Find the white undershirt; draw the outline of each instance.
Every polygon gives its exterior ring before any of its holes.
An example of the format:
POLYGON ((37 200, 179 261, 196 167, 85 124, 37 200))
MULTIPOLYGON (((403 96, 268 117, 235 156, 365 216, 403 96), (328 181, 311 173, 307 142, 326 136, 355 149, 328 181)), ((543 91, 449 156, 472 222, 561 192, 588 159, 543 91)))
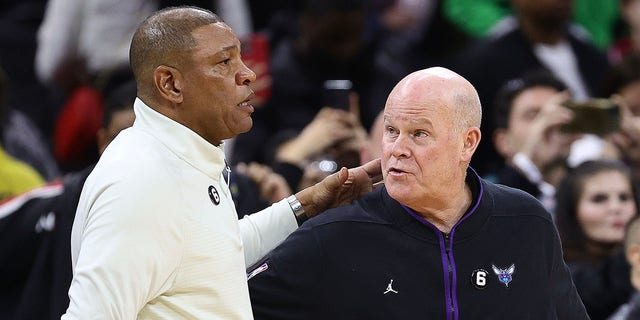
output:
POLYGON ((578 69, 577 60, 574 53, 571 48, 570 44, 565 40, 555 45, 550 45, 538 44, 534 45, 534 53, 546 67, 550 69, 553 74, 560 79, 570 88, 574 100, 582 101, 590 97, 586 86, 578 69))
MULTIPOLYGON (((540 44, 534 45, 534 53, 542 62, 545 66, 551 70, 553 74, 565 83, 571 91, 572 99, 578 101, 584 101, 591 97, 578 69, 576 57, 570 45, 567 41, 563 41, 555 45, 546 45, 540 44)), ((599 157, 602 153, 602 143, 597 141, 601 138, 591 135, 587 135, 575 142, 572 146, 569 160, 574 166, 585 160, 599 157)))

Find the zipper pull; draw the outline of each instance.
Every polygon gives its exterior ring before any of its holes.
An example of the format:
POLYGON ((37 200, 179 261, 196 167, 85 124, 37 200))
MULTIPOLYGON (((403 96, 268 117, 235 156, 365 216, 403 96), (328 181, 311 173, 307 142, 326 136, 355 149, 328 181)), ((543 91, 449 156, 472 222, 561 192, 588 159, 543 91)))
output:
POLYGON ((443 234, 445 242, 445 249, 448 254, 450 250, 450 234, 448 233, 444 233, 443 231, 443 234))
POLYGON ((226 159, 225 160, 225 166, 226 166, 225 170, 227 173, 227 178, 226 180, 228 188, 230 188, 230 179, 231 169, 226 159))

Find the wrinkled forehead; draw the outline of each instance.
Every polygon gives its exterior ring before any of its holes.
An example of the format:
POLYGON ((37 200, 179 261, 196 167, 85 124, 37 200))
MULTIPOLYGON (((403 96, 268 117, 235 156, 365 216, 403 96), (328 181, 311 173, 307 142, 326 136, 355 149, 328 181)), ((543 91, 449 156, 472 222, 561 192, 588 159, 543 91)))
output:
POLYGON ((232 50, 240 50, 240 42, 239 40, 231 28, 222 22, 221 22, 200 26, 192 31, 191 35, 196 43, 196 46, 192 50, 194 55, 206 57, 218 54, 232 50))
POLYGON ((433 109, 429 111, 436 111, 440 113, 455 113, 459 116, 471 116, 474 123, 479 122, 481 117, 480 102, 477 93, 472 84, 458 74, 448 69, 440 67, 433 67, 414 72, 402 79, 394 88, 390 94, 384 109, 403 108, 414 106, 421 106, 433 109))
POLYGON ((434 91, 429 94, 417 91, 412 91, 405 94, 401 92, 395 95, 390 96, 385 107, 384 114, 384 120, 386 124, 400 122, 409 124, 411 123, 416 124, 430 122, 434 120, 449 122, 453 116, 451 104, 451 100, 443 98, 441 91, 434 91))

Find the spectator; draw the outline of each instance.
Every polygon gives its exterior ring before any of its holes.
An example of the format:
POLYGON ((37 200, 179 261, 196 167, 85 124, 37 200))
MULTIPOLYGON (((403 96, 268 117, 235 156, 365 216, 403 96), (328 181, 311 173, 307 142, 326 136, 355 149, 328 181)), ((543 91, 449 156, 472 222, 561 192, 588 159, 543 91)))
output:
POLYGON ((273 165, 277 172, 283 172, 292 190, 300 190, 321 180, 341 167, 354 167, 360 164, 359 153, 360 149, 364 143, 364 137, 365 133, 356 116, 350 112, 330 107, 322 108, 311 122, 299 133, 293 130, 280 132, 283 143, 275 143, 274 155, 269 157, 273 159, 273 165))
POLYGON ((496 128, 493 135, 493 140, 497 151, 505 160, 506 164, 498 173, 496 182, 526 191, 541 201, 549 211, 553 212, 556 187, 568 169, 568 160, 571 143, 577 138, 572 135, 563 132, 560 127, 572 120, 572 112, 560 105, 570 97, 565 86, 562 82, 545 70, 541 70, 507 82, 498 92, 493 110, 496 128))
MULTIPOLYGON (((485 39, 479 44, 462 53, 455 69, 475 85, 479 93, 486 114, 493 114, 491 108, 499 87, 507 81, 521 76, 527 72, 543 68, 548 70, 568 86, 574 100, 582 101, 590 97, 598 96, 607 67, 607 58, 601 51, 572 31, 569 26, 572 10, 571 1, 542 0, 538 1, 520 0, 512 0, 512 4, 517 20, 517 27, 510 31, 494 38, 485 39)), ((502 165, 501 160, 489 139, 481 145, 474 164, 482 175, 495 175, 502 165)), ((490 117, 486 117, 483 126, 485 132, 492 135, 495 125, 490 117)))
MULTIPOLYGON (((511 5, 514 1, 508 0, 444 0, 444 11, 446 16, 468 33, 479 38, 502 32, 512 27, 514 23, 512 15, 511 5)), ((619 15, 618 4, 614 1, 586 0, 574 0, 573 5, 573 21, 583 29, 582 33, 588 33, 590 40, 600 48, 606 48, 611 43, 613 35, 613 27, 619 15)))
MULTIPOLYGON (((38 188, 32 189, 0 205, 0 233, 3 237, 0 246, 0 273, 6 276, 0 289, 0 318, 17 320, 40 319, 47 320, 60 319, 69 304, 68 291, 72 276, 70 245, 71 230, 77 205, 83 185, 94 165, 83 170, 66 174, 60 179, 38 188)), ((114 90, 106 100, 103 124, 98 132, 99 149, 101 153, 120 131, 132 125, 134 120, 133 104, 136 94, 135 83, 128 83, 114 90)))
POLYGON ((626 56, 620 63, 615 65, 610 69, 605 86, 606 93, 613 98, 620 108, 620 131, 607 138, 617 147, 621 154, 622 159, 629 165, 632 170, 635 181, 640 181, 640 70, 640 53, 633 53, 626 56))
POLYGON ((131 72, 129 68, 128 53, 130 42, 136 27, 143 19, 156 10, 158 5, 156 1, 134 0, 136 1, 50 0, 47 5, 44 19, 38 33, 38 45, 36 55, 36 70, 40 81, 50 86, 71 90, 79 84, 89 83, 107 91, 130 79, 131 72))
MULTIPOLYGON (((54 118, 58 110, 61 99, 38 81, 35 70, 34 61, 36 53, 36 46, 37 30, 43 19, 43 16, 48 0, 4 0, 0 9, 0 43, 2 43, 2 50, 0 50, 0 66, 6 73, 11 82, 11 86, 7 89, 7 104, 28 118, 47 139, 52 132, 54 118)), ((45 140, 44 142, 49 145, 51 141, 45 140)))
POLYGON ((620 63, 627 54, 635 52, 640 52, 640 0, 619 0, 621 15, 620 23, 623 29, 622 33, 611 45, 608 51, 610 62, 614 65, 620 63))
POLYGON ((599 161, 588 161, 573 169, 560 184, 557 193, 556 220, 563 247, 564 256, 571 270, 573 280, 591 319, 605 319, 630 297, 631 291, 629 280, 629 267, 621 250, 627 224, 638 212, 638 197, 631 181, 629 169, 620 162, 601 160, 599 161))
POLYGON ((59 172, 56 161, 51 153, 48 141, 42 134, 40 130, 36 125, 26 114, 10 105, 8 97, 9 89, 11 83, 1 66, 0 69, 0 143, 7 154, 25 163, 37 171, 39 175, 48 181, 58 178, 59 172))
POLYGON ((624 245, 626 258, 631 267, 630 276, 630 281, 634 289, 634 293, 627 303, 621 306, 612 316, 607 319, 612 320, 632 320, 640 318, 640 217, 636 217, 629 222, 625 236, 625 241, 624 245))
POLYGON ((129 1, 107 0, 49 0, 43 21, 38 31, 37 46, 35 61, 37 75, 41 82, 64 96, 65 100, 61 107, 54 126, 54 153, 61 169, 65 172, 80 170, 95 162, 98 156, 96 138, 103 112, 103 97, 120 85, 133 79, 128 60, 129 45, 136 27, 141 21, 157 8, 158 4, 155 0, 135 0, 129 1))
POLYGON ((323 99, 323 85, 326 80, 347 79, 353 83, 353 90, 358 96, 358 115, 362 126, 367 130, 382 108, 387 94, 402 71, 386 69, 376 58, 378 52, 376 44, 365 37, 366 9, 363 0, 306 0, 301 2, 296 36, 279 40, 277 47, 272 49, 270 64, 270 71, 272 79, 271 96, 262 108, 257 109, 254 116, 254 127, 251 132, 241 135, 236 139, 232 163, 256 161, 269 164, 268 152, 275 149, 283 141, 282 136, 288 132, 301 132, 327 104, 323 99))
MULTIPOLYGON (((44 180, 40 174, 30 165, 15 158, 6 152, 4 146, 6 142, 14 142, 13 139, 6 139, 5 133, 10 122, 5 119, 7 117, 12 117, 13 113, 6 103, 6 80, 0 68, 0 133, 3 133, 0 137, 0 202, 8 198, 43 184, 44 180)), ((32 150, 28 146, 24 146, 28 150, 32 150)), ((20 128, 25 130, 30 128, 20 128)))
POLYGON ((3 124, 0 127, 2 131, 0 135, 0 139, 7 154, 27 164, 35 170, 45 181, 51 181, 60 177, 60 171, 55 159, 52 155, 50 145, 47 138, 42 134, 37 126, 27 115, 16 109, 7 106, 3 124))
POLYGON ((381 46, 380 58, 388 68, 395 68, 399 70, 406 70, 405 74, 426 66, 449 65, 453 57, 463 49, 473 39, 443 15, 443 9, 444 1, 430 0, 400 0, 396 1, 385 1, 392 4, 388 7, 383 9, 379 16, 381 22, 380 31, 376 36, 380 38, 381 46))

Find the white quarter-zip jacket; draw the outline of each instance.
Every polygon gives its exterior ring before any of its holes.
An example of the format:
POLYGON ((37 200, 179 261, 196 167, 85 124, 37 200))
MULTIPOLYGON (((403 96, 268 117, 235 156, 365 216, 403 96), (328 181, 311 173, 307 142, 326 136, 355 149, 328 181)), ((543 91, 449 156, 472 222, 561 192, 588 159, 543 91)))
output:
POLYGON ((70 306, 62 319, 252 319, 245 270, 278 244, 297 227, 294 215, 285 199, 262 211, 238 220, 229 189, 223 177, 226 167, 223 149, 212 145, 188 128, 151 109, 137 98, 134 105, 136 120, 132 127, 121 132, 105 151, 84 186, 76 214, 71 239, 73 278, 70 289, 70 306))

